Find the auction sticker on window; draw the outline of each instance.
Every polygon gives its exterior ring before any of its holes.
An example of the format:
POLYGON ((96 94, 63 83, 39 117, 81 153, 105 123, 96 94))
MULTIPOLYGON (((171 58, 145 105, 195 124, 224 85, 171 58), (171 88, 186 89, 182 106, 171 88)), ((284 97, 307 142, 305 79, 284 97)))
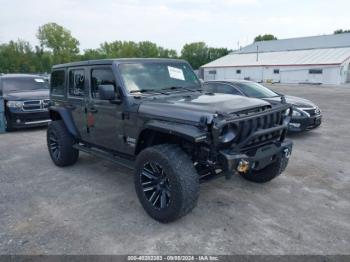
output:
POLYGON ((181 69, 169 66, 168 65, 169 76, 172 78, 181 80, 185 80, 184 73, 183 75, 183 70, 181 69))

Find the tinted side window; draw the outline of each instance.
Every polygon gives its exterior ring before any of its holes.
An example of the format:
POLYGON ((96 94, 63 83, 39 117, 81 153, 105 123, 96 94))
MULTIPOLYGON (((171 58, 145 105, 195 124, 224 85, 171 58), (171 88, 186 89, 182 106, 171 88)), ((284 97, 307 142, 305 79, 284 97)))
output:
POLYGON ((321 69, 309 69, 309 74, 322 74, 323 72, 323 70, 321 69))
POLYGON ((71 70, 69 73, 69 95, 71 96, 78 97, 82 97, 84 96, 85 86, 85 81, 84 70, 82 69, 79 69, 75 70, 71 70))
POLYGON ((64 96, 65 76, 65 71, 63 70, 56 70, 58 71, 53 71, 51 75, 51 94, 54 95, 64 96))
POLYGON ((225 84, 217 83, 216 86, 217 91, 215 92, 220 93, 229 94, 240 95, 240 93, 232 86, 225 84))
POLYGON ((91 96, 94 98, 99 99, 99 93, 98 89, 99 85, 113 85, 116 91, 116 84, 115 80, 114 75, 111 68, 99 68, 97 69, 92 69, 91 74, 91 96))
POLYGON ((216 93, 216 88, 215 84, 211 83, 205 83, 204 85, 203 83, 203 88, 206 92, 215 93, 216 93))

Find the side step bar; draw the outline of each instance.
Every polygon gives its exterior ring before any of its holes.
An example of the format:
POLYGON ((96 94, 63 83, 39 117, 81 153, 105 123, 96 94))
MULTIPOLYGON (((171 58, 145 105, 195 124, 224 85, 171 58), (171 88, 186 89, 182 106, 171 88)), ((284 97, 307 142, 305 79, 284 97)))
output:
POLYGON ((135 170, 134 169, 135 162, 131 160, 126 159, 115 155, 111 153, 106 152, 98 149, 97 148, 89 147, 80 144, 76 144, 72 147, 78 150, 86 153, 91 154, 102 159, 110 161, 114 163, 125 167, 131 170, 135 170))

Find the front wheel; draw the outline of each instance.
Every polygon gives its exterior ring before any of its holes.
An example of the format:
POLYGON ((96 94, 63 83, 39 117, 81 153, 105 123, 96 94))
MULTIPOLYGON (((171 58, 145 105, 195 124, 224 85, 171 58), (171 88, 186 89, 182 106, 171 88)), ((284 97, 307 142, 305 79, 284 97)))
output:
POLYGON ((146 149, 141 152, 136 161, 135 182, 135 188, 139 199, 143 207, 148 214, 157 221, 165 223, 177 220, 191 211, 196 205, 199 193, 199 177, 190 158, 176 145, 158 145, 146 149))
POLYGON ((5 122, 5 127, 7 132, 10 132, 15 130, 13 127, 11 120, 7 115, 6 113, 5 115, 5 120, 4 118, 5 122))
POLYGON ((78 159, 79 155, 79 151, 73 148, 75 141, 71 134, 67 130, 63 121, 59 120, 60 121, 52 121, 47 130, 47 144, 50 156, 55 165, 62 167, 72 165, 76 163, 78 159))
POLYGON ((271 164, 260 170, 253 170, 247 173, 240 173, 240 174, 244 179, 257 183, 265 183, 270 181, 282 173, 286 167, 288 163, 288 158, 287 158, 283 156, 277 158, 275 162, 271 164))

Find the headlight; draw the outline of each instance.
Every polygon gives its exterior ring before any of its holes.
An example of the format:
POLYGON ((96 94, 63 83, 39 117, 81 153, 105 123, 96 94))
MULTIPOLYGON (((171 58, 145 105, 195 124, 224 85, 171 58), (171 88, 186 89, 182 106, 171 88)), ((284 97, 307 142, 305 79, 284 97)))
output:
POLYGON ((292 116, 298 117, 303 115, 302 114, 299 110, 295 109, 293 109, 292 116))
POLYGON ((291 109, 289 108, 285 111, 284 115, 287 116, 289 116, 290 112, 291 109))
POLYGON ((224 144, 230 142, 231 142, 235 139, 236 135, 236 131, 235 131, 234 127, 229 126, 225 126, 222 130, 219 138, 220 142, 224 144))
POLYGON ((23 104, 23 102, 21 101, 8 101, 6 105, 8 106, 6 107, 13 108, 22 108, 23 104))

